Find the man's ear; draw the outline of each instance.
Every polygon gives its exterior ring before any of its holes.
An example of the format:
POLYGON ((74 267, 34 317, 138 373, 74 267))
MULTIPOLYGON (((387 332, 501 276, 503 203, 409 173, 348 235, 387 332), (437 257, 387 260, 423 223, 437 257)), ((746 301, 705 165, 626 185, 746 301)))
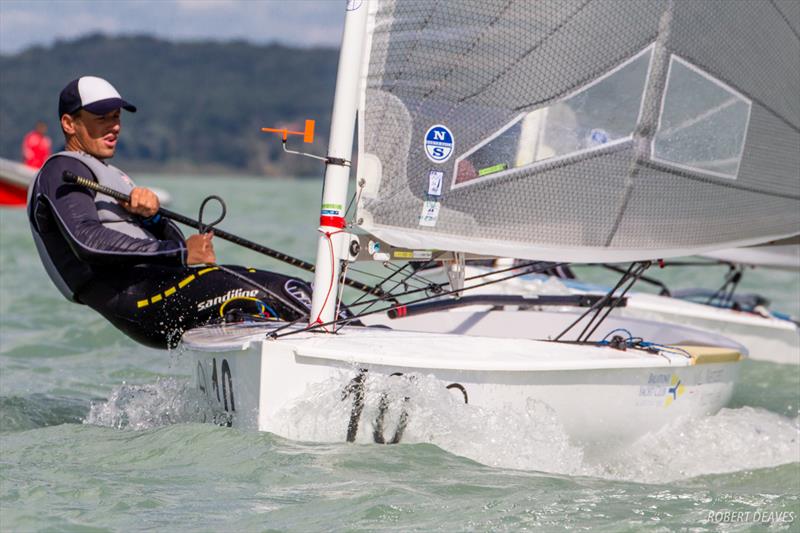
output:
POLYGON ((61 126, 64 133, 68 135, 75 135, 76 131, 75 125, 76 117, 66 113, 61 116, 61 126))

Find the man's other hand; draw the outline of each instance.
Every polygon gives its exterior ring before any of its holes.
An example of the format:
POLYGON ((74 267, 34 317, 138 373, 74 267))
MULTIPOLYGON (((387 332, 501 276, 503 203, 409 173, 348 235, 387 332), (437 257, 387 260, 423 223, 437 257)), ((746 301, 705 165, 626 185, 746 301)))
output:
POLYGON ((187 265, 204 264, 211 264, 216 262, 212 239, 214 234, 210 232, 203 234, 195 234, 188 237, 186 241, 187 251, 187 257, 186 261, 187 265))
POLYGON ((136 187, 131 191, 130 198, 130 202, 121 202, 122 207, 131 213, 145 217, 150 217, 154 215, 158 212, 160 205, 157 195, 152 191, 146 188, 140 187, 136 187))

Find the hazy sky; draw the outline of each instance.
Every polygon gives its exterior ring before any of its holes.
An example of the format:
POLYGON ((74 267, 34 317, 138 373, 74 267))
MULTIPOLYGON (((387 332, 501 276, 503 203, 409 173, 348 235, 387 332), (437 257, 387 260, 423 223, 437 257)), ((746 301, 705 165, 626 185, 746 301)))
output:
POLYGON ((339 46, 345 10, 345 0, 0 0, 0 54, 14 53, 36 44, 47 45, 58 39, 67 39, 90 33, 100 32, 111 35, 144 33, 174 40, 212 39, 217 40, 243 39, 258 43, 277 41, 293 45, 308 46, 318 45, 339 46))

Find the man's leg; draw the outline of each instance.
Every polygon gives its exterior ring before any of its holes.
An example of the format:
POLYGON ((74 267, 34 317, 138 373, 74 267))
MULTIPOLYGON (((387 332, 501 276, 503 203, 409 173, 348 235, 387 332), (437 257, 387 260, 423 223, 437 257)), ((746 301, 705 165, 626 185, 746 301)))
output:
POLYGON ((226 315, 236 317, 255 317, 290 321, 305 317, 308 313, 303 301, 303 295, 309 293, 308 286, 300 280, 280 274, 234 266, 211 267, 138 267, 92 284, 89 289, 81 293, 81 300, 100 313, 119 329, 138 342, 152 347, 163 348, 177 345, 183 332, 189 329, 225 319, 226 315))

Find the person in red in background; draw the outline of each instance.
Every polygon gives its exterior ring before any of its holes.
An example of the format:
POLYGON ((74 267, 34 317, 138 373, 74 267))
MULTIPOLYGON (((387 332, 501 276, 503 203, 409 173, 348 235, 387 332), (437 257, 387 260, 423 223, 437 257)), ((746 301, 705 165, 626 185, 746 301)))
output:
POLYGON ((23 161, 26 165, 36 169, 40 169, 51 154, 51 139, 46 135, 47 127, 43 121, 37 121, 34 130, 30 131, 23 139, 22 148, 23 161))

